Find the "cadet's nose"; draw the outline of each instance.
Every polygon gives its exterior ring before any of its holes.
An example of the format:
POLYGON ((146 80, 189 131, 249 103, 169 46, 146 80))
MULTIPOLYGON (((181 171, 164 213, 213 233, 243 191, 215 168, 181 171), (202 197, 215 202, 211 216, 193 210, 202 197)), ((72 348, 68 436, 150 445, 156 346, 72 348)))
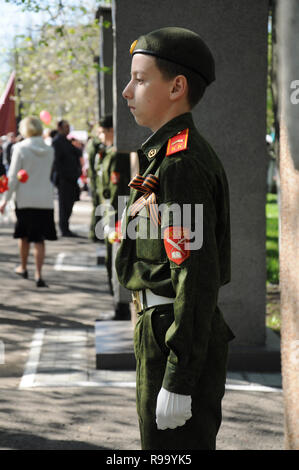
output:
POLYGON ((124 89, 122 93, 122 95, 126 100, 127 98, 127 100, 132 98, 132 92, 130 87, 130 83, 132 82, 129 82, 124 89))

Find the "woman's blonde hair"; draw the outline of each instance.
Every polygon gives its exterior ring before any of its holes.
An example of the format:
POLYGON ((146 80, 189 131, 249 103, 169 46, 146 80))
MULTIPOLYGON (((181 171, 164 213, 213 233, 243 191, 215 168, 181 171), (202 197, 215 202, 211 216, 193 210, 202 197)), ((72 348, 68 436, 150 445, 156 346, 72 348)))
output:
POLYGON ((20 124, 19 125, 19 131, 22 136, 22 137, 26 138, 34 136, 41 136, 43 132, 43 127, 41 121, 36 117, 32 116, 28 116, 21 120, 20 124))

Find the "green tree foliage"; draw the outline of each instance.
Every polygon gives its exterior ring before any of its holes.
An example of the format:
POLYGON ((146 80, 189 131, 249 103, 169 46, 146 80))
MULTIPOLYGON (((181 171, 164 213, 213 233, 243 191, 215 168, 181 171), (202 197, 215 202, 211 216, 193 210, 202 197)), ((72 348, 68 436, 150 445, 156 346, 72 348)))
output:
POLYGON ((97 59, 98 37, 98 28, 93 25, 87 25, 68 28, 64 27, 62 32, 61 27, 47 26, 43 32, 43 36, 35 38, 27 37, 22 39, 21 45, 17 48, 16 72, 21 90, 20 97, 23 106, 21 114, 38 114, 43 109, 47 109, 53 117, 59 118, 63 117, 70 120, 78 128, 85 128, 87 123, 96 119, 98 111, 97 100, 97 81, 98 63, 97 59))
MULTIPOLYGON (((26 11, 42 12, 43 22, 31 29, 27 35, 17 35, 16 40, 16 46, 13 54, 18 83, 19 95, 16 99, 22 116, 30 114, 38 115, 43 108, 49 111, 53 118, 50 127, 54 126, 56 120, 63 118, 68 119, 76 128, 87 129, 90 123, 94 123, 98 117, 98 73, 100 69, 98 53, 99 49, 99 25, 95 15, 99 3, 95 0, 90 0, 83 3, 76 0, 6 0, 19 6, 26 11)), ((109 23, 103 27, 112 27, 109 23)))

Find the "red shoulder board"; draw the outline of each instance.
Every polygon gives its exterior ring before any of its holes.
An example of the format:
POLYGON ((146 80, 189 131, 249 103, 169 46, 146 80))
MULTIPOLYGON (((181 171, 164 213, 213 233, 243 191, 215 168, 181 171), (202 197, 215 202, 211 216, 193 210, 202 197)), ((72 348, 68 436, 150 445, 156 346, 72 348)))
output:
POLYGON ((188 128, 180 132, 168 140, 168 142, 166 156, 168 156, 178 152, 186 149, 187 147, 189 129, 188 128))
POLYGON ((120 173, 118 172, 113 171, 111 174, 110 179, 111 183, 114 184, 118 184, 120 180, 120 173))
POLYGON ((190 233, 189 229, 184 227, 178 226, 172 226, 165 228, 163 236, 164 240, 164 244, 167 255, 170 260, 179 265, 185 261, 190 255, 189 243, 190 239, 190 233))

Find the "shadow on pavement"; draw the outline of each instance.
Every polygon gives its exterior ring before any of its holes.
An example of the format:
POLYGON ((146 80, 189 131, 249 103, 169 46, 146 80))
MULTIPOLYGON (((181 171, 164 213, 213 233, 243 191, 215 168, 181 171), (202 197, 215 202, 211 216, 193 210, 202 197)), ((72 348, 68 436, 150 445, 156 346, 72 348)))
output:
POLYGON ((0 431, 0 435, 1 449, 20 450, 108 450, 108 448, 87 443, 79 440, 71 441, 65 441, 58 439, 48 439, 31 433, 21 432, 13 433, 0 431))

